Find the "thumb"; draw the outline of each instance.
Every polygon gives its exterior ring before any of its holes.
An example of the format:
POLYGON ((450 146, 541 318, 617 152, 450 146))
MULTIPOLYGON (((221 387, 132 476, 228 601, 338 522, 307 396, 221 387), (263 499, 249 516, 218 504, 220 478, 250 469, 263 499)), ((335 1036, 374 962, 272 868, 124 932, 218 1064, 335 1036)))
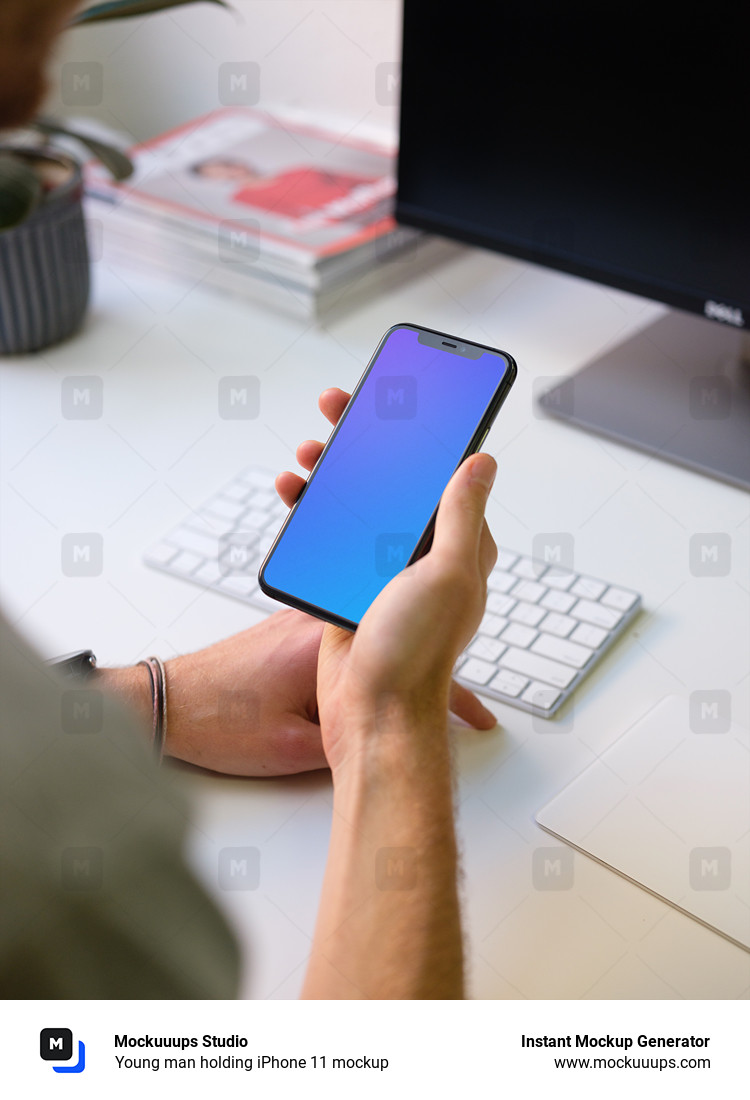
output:
POLYGON ((497 472, 497 464, 491 455, 481 453, 468 457, 453 475, 442 496, 438 510, 430 553, 447 565, 478 560, 486 503, 497 472))

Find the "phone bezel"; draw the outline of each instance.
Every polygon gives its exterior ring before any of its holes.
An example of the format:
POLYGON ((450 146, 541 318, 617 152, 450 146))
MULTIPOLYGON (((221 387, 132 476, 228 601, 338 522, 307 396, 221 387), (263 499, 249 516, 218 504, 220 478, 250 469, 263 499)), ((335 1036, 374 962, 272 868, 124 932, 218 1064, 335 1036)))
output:
MULTIPOLYGON (((295 514, 360 392, 384 345, 392 333, 401 329, 407 329, 452 341, 459 345, 481 349, 503 357, 507 364, 507 368, 474 433, 453 472, 473 453, 479 450, 510 390, 517 375, 517 364, 510 354, 500 349, 426 327, 404 322, 393 325, 383 335, 356 385, 341 417, 331 433, 319 458, 310 472, 305 484, 265 556, 258 573, 258 582, 261 590, 269 597, 353 633, 359 624, 274 587, 265 581, 264 572, 275 550, 294 518, 295 514)), ((437 511, 436 506, 405 568, 427 552, 431 543, 437 511)))

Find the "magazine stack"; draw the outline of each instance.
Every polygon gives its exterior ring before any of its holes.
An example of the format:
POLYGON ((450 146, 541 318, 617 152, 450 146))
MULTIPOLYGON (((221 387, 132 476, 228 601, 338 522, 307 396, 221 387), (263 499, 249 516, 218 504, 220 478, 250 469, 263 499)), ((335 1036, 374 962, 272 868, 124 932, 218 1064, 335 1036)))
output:
POLYGON ((355 280, 394 257, 395 252, 415 243, 419 232, 396 225, 392 213, 395 190, 395 153, 387 148, 316 129, 248 108, 223 108, 130 151, 136 171, 125 183, 115 184, 101 170, 91 167, 87 179, 91 217, 100 221, 104 258, 108 262, 144 265, 174 277, 272 304, 299 316, 314 317, 355 280))

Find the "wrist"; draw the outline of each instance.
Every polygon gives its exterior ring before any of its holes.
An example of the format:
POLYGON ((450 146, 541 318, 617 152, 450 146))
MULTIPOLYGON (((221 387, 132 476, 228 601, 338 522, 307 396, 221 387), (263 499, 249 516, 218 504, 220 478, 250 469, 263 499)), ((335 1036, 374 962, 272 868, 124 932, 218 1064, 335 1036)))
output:
POLYGON ((136 666, 120 668, 97 668, 91 675, 91 683, 106 692, 120 699, 133 711, 137 714, 146 730, 150 730, 152 725, 153 703, 150 674, 145 667, 136 666))
MULTIPOLYGON (((427 707, 402 696, 389 695, 340 711, 333 731, 328 730, 326 740, 335 742, 335 750, 330 761, 336 792, 355 794, 375 786, 387 786, 391 789, 406 787, 415 792, 424 788, 450 792, 452 783, 452 761, 447 702, 444 708, 427 707)), ((325 730, 325 719, 322 714, 321 719, 325 730)))

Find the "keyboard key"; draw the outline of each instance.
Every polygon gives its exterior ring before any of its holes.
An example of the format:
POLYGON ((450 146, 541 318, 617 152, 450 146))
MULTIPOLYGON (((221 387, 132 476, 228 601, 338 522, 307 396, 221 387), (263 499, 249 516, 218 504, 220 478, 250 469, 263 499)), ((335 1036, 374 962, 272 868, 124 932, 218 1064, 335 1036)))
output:
POLYGON ((528 557, 520 557, 513 567, 512 572, 522 578, 532 580, 537 580, 544 567, 543 563, 536 562, 532 559, 528 557))
POLYGON ((595 649, 599 648, 607 637, 608 631, 586 623, 579 623, 574 632, 570 637, 570 641, 595 649))
POLYGON ((189 550, 183 550, 169 563, 170 570, 186 576, 191 575, 200 566, 205 562, 204 557, 189 550))
POLYGON ((565 592, 553 590, 547 593, 541 600, 541 606, 553 611, 561 613, 567 613, 576 601, 576 597, 572 596, 565 592))
POLYGON ((271 516, 267 511, 252 508, 244 513, 241 521, 243 529, 258 530, 262 530, 270 523, 276 524, 275 517, 271 516))
POLYGON ((280 499, 275 492, 257 490, 251 497, 249 502, 254 509, 258 509, 264 511, 268 511, 276 505, 280 499))
POLYGON ((513 621, 520 622, 530 626, 537 626, 540 621, 545 615, 543 608, 533 604, 519 602, 510 612, 508 617, 513 621))
POLYGON ((239 500, 229 500, 227 497, 217 496, 207 503, 202 511, 206 512, 212 516, 217 516, 225 520, 234 521, 242 514, 245 509, 245 505, 239 500))
POLYGON ((247 597, 257 586, 254 575, 236 573, 232 573, 221 576, 218 586, 220 590, 228 592, 241 597, 247 597))
POLYGON ((529 603, 536 603, 547 591, 544 585, 534 581, 522 579, 516 585, 511 594, 517 599, 523 600, 529 603))
POLYGON ((568 589, 576 579, 577 574, 555 567, 551 567, 543 575, 540 579, 550 588, 563 591, 568 589))
POLYGON ((166 543, 162 543, 157 546, 150 549, 146 556, 149 563, 161 565, 167 565, 172 561, 178 552, 178 547, 175 545, 170 545, 166 543))
POLYGON ((576 676, 576 671, 563 664, 518 648, 509 647, 501 657, 500 662, 501 666, 526 675, 531 678, 540 680, 549 685, 553 685, 560 688, 566 688, 576 676))
POLYGON ((559 614, 551 611, 539 625, 540 630, 554 635, 560 637, 567 637, 576 626, 576 621, 568 616, 559 614))
POLYGON ((542 634, 532 645, 532 652, 545 656, 572 666, 576 668, 581 668, 585 666, 593 654, 593 650, 589 648, 561 638, 542 634))
POLYGON ((489 591, 488 595, 486 607, 492 614, 501 615, 505 615, 514 607, 516 600, 509 596, 496 592, 489 591))
POLYGON ((550 710, 561 694, 559 690, 546 684, 535 682, 531 682, 522 696, 522 700, 542 710, 550 710))
POLYGON ((517 697, 528 682, 528 678, 506 669, 501 669, 488 686, 489 689, 500 692, 513 698, 517 697))
POLYGON ((219 535, 186 527, 171 536, 176 540, 183 549, 190 550, 201 555, 205 559, 216 559, 219 551, 219 535))
POLYGON ((582 577, 570 588, 570 593, 581 597, 593 600, 597 600, 606 589, 606 584, 592 578, 582 577))
POLYGON ((462 666, 460 672, 461 678, 475 684, 484 685, 492 678, 496 671, 495 665, 489 662, 472 657, 462 666))
POLYGON ((201 582, 207 585, 213 585, 217 583, 223 575, 217 561, 206 561, 197 571, 193 576, 193 579, 201 582))
POLYGON ((268 490, 270 485, 274 483, 274 475, 269 471, 251 468, 242 473, 241 477, 242 481, 246 482, 249 486, 263 490, 268 490))
POLYGON ((504 643, 496 639, 480 635, 475 638, 468 650, 469 656, 494 663, 507 646, 504 643))
POLYGON ((498 556, 495 568, 504 571, 509 571, 518 558, 518 554, 512 552, 501 548, 498 551, 498 556))
POLYGON ((519 623, 511 623, 502 634, 501 641, 509 645, 517 646, 520 648, 528 648, 537 636, 537 630, 529 626, 519 623))
POLYGON ((600 600, 603 605, 624 611, 629 610, 637 598, 637 594, 611 586, 600 600))
POLYGON ((507 624, 507 619, 503 617, 486 612, 483 617, 478 629, 478 633, 484 635, 491 637, 497 637, 507 624))
POLYGON ((508 573, 494 568, 488 579, 488 588, 499 592, 506 593, 517 583, 518 578, 508 573))
POLYGON ((605 607, 600 604, 581 598, 570 613, 574 618, 609 630, 613 629, 622 618, 622 613, 612 608, 605 607))
MULTIPOLYGON (((181 529, 181 531, 186 529, 196 531, 200 534, 206 534, 213 535, 217 540, 223 535, 232 530, 236 521, 217 516, 202 509, 187 516, 181 529)), ((179 541, 179 535, 174 531, 171 536, 175 541, 179 541)))

